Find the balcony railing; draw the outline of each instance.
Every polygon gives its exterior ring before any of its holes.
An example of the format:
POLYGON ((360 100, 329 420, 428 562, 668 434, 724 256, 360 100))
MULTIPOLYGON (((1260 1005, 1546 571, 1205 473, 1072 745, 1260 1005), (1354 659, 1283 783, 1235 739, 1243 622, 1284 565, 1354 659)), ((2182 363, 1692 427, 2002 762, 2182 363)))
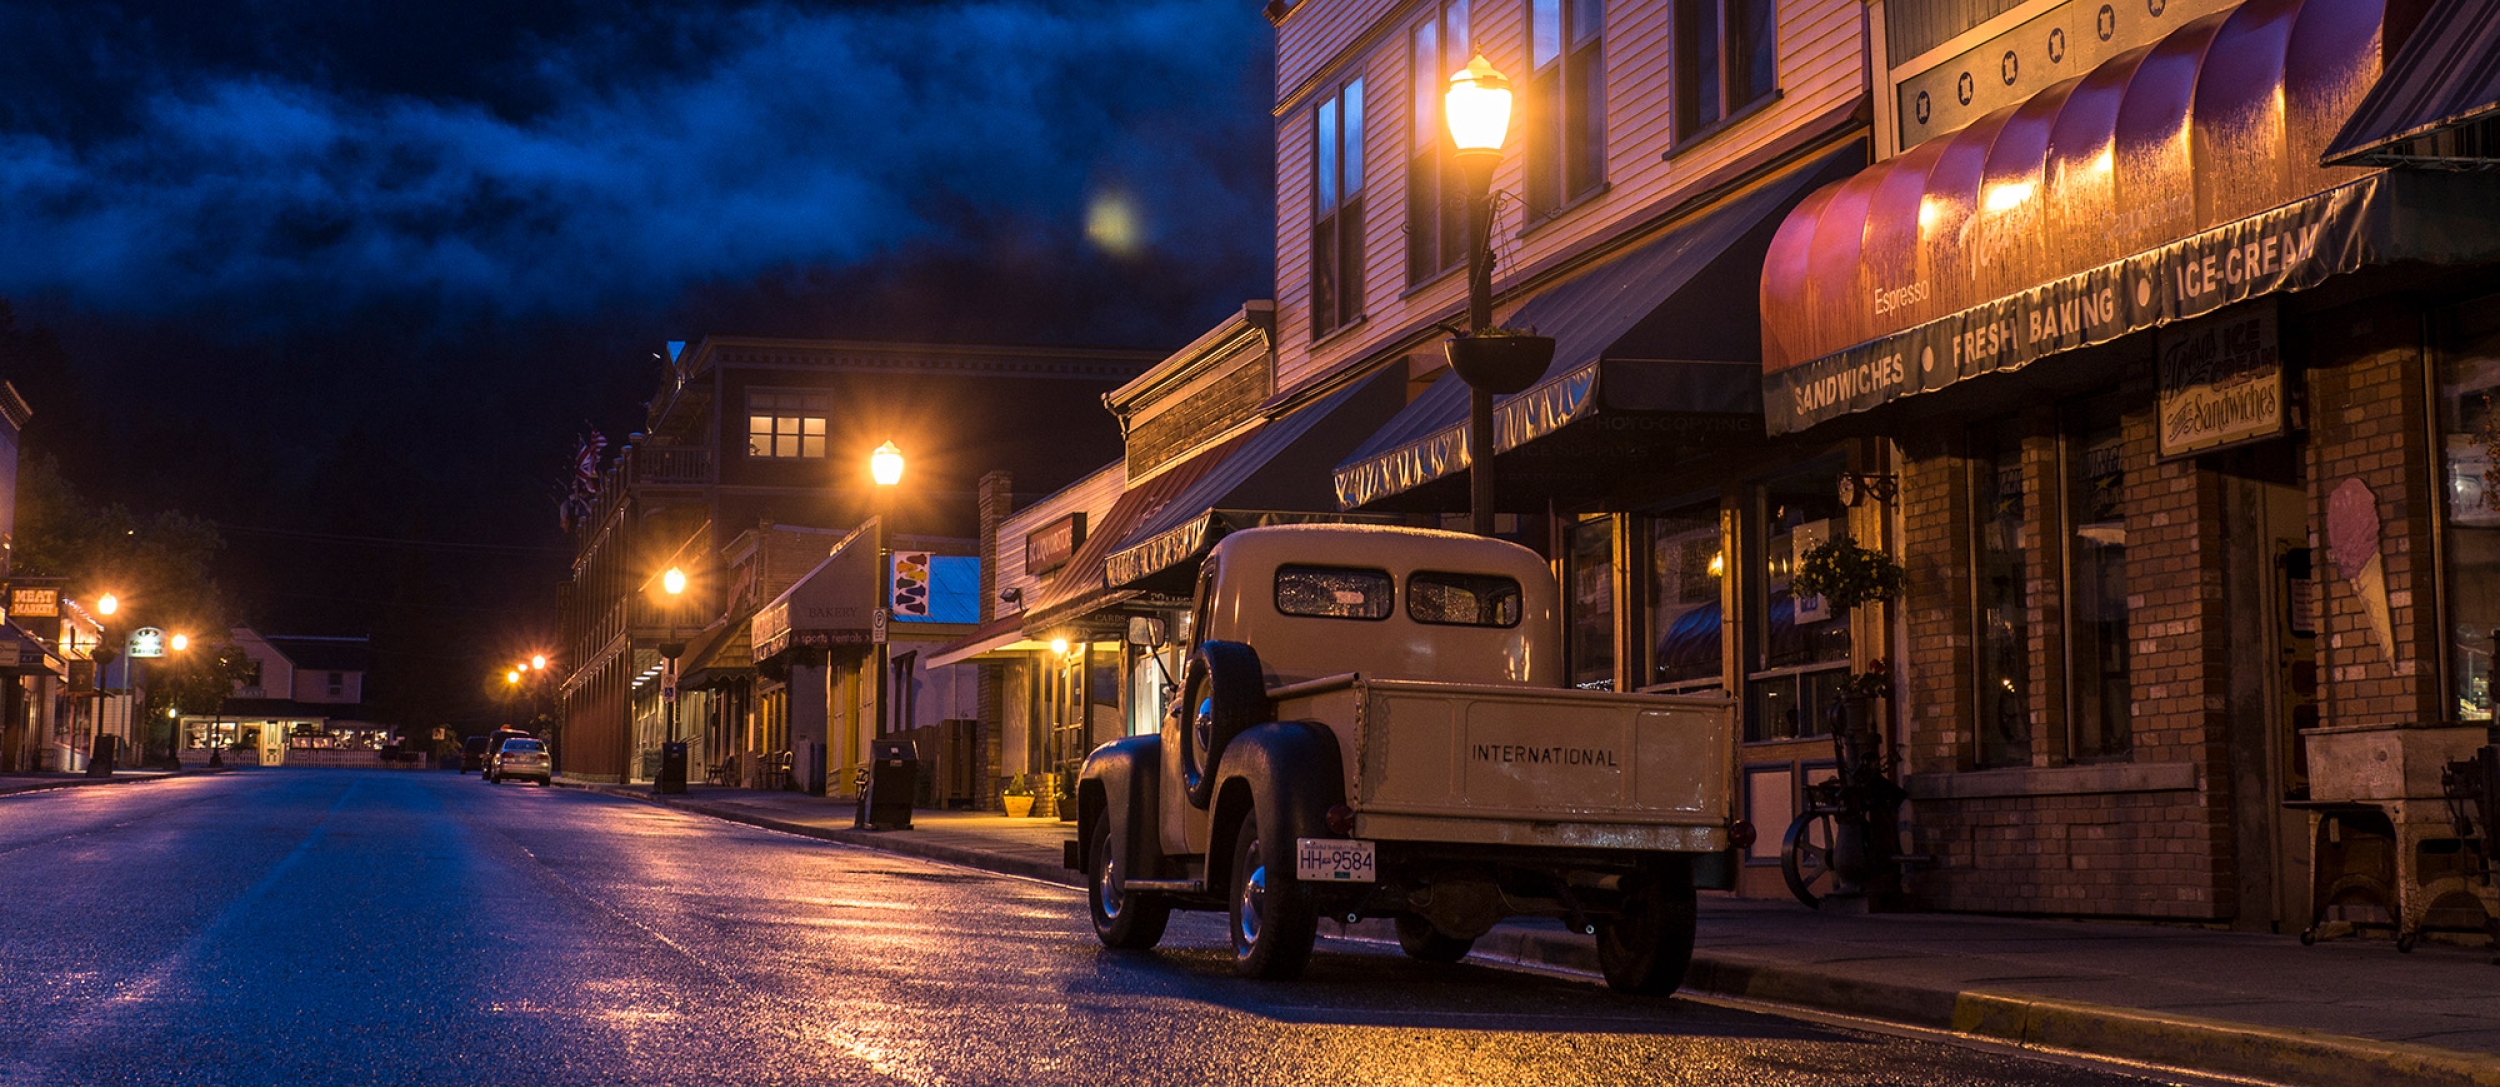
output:
POLYGON ((666 485, 705 485, 713 482, 714 457, 711 449, 702 447, 645 447, 627 450, 634 469, 633 479, 638 483, 666 485))

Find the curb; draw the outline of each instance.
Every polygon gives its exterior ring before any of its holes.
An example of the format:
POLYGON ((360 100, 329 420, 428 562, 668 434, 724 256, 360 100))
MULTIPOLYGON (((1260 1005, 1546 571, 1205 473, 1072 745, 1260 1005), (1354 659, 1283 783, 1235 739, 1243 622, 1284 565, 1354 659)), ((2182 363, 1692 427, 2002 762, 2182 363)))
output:
MULTIPOLYGON (((2006 993, 1917 986, 1847 978, 1787 965, 1752 961, 1700 952, 1695 955, 1682 991, 1830 1013, 1959 1035, 2018 1048, 2124 1060, 2195 1072, 2322 1087, 2381 1087, 2415 1083, 2424 1087, 2500 1087, 2500 1056, 2006 993)), ((638 788, 559 782, 560 785, 802 836, 1080 888, 1084 880, 1060 866, 876 832, 796 823, 710 805, 656 797, 638 788)), ((1507 927, 1480 938, 1469 958, 1480 964, 1595 977, 1600 971, 1593 942, 1568 933, 1507 927)), ((1394 928, 1384 919, 1339 928, 1335 937, 1395 944, 1394 928)))
POLYGON ((42 781, 0 789, 0 797, 83 787, 141 784, 180 778, 228 773, 235 769, 230 767, 210 768, 202 767, 145 776, 93 778, 81 777, 42 781))

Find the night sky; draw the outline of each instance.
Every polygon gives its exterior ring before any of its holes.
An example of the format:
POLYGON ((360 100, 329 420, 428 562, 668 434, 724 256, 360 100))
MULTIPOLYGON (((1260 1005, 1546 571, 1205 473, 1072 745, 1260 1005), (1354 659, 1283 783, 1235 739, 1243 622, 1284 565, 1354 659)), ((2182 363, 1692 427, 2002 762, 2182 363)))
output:
POLYGON ((15 365, 5 375, 36 408, 28 455, 53 454, 80 488, 145 512, 175 507, 219 521, 229 546, 222 580, 239 618, 276 633, 371 633, 378 641, 377 698, 417 726, 489 713, 492 665, 554 638, 554 588, 570 555, 553 507, 573 439, 593 425, 622 440, 653 390, 663 341, 735 334, 1176 347, 1272 285, 1271 33, 1253 0, 939 4, 202 3, 0 4, 0 297, 61 339, 69 364, 15 365))

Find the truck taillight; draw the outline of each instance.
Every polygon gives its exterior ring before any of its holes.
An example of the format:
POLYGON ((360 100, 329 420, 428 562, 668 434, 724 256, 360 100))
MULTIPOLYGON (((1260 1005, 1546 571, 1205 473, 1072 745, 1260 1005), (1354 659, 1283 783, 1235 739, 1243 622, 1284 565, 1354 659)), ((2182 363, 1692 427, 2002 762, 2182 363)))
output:
POLYGON ((1349 806, 1338 804, 1329 808, 1325 814, 1325 822, 1328 829, 1332 834, 1342 837, 1353 835, 1355 823, 1355 814, 1349 806))
POLYGON ((1732 847, 1740 850, 1749 849, 1757 839, 1757 829, 1748 821, 1738 820, 1730 827, 1730 843, 1732 847))

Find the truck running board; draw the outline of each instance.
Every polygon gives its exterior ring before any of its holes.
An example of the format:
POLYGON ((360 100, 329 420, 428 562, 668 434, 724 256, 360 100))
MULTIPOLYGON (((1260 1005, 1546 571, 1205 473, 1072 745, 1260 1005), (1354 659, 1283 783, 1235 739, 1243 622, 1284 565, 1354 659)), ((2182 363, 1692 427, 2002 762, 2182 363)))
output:
POLYGON ((1131 879, 1122 880, 1121 887, 1126 890, 1166 893, 1184 893, 1191 894, 1202 893, 1205 889, 1204 881, 1193 879, 1131 879))

